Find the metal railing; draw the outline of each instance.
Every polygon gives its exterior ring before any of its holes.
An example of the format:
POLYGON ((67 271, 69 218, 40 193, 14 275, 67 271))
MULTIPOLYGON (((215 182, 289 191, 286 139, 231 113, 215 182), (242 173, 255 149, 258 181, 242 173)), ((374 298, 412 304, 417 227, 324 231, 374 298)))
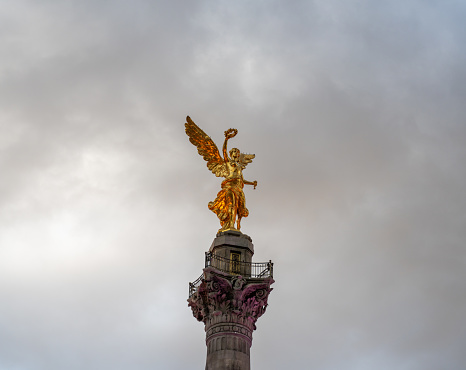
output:
MULTIPOLYGON (((262 263, 250 263, 233 260, 218 256, 209 252, 206 252, 205 259, 205 267, 212 267, 218 270, 235 275, 240 275, 246 278, 262 278, 273 277, 273 264, 271 261, 262 263)), ((193 282, 189 284, 189 298, 194 294, 202 282, 204 275, 203 274, 193 282)))
POLYGON ((204 275, 202 274, 200 277, 193 282, 191 283, 190 281, 189 286, 189 298, 193 295, 198 287, 201 283, 204 275))
POLYGON ((205 267, 213 267, 221 271, 236 275, 240 275, 247 278, 260 278, 273 277, 273 265, 272 261, 260 263, 252 263, 233 260, 215 255, 210 252, 206 252, 205 259, 205 267))

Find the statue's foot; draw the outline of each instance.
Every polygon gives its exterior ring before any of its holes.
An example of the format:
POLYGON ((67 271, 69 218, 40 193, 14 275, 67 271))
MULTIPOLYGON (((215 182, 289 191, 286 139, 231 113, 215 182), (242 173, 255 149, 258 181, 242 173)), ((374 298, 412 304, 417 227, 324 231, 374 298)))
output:
POLYGON ((242 233, 241 232, 240 230, 233 227, 228 227, 226 228, 222 228, 218 230, 218 233, 229 231, 234 231, 242 233))

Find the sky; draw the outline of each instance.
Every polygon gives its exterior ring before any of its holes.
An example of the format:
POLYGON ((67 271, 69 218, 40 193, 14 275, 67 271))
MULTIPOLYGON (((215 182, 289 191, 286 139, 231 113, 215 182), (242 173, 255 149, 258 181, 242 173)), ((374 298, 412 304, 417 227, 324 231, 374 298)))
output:
POLYGON ((188 283, 201 275, 205 256, 220 225, 207 205, 219 192, 221 180, 212 175, 183 130, 187 114, 221 147, 224 131, 231 127, 239 130, 230 145, 257 156, 244 172, 245 179, 258 182, 257 189, 244 188, 250 216, 242 221, 242 231, 253 239, 256 262, 273 260, 275 281, 266 314, 258 320, 251 352, 253 370, 462 370, 466 363, 466 170, 466 4, 462 1, 293 0, 217 1, 80 0, 50 1, 2 0, 0 10, 0 370, 180 370, 205 368, 204 325, 196 321, 187 305, 188 283))

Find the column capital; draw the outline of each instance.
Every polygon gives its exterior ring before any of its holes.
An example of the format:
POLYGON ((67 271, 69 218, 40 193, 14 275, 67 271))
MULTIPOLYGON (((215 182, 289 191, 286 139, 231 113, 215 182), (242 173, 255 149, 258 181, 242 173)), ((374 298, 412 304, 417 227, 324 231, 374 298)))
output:
POLYGON ((221 316, 222 322, 231 323, 237 323, 249 327, 254 331, 256 320, 266 312, 268 297, 273 288, 270 287, 274 282, 273 278, 269 277, 265 278, 245 278, 240 275, 233 275, 219 271, 212 267, 208 267, 204 269, 204 275, 201 283, 196 291, 188 300, 188 304, 191 308, 194 316, 197 320, 205 323, 206 327, 218 322, 221 316))

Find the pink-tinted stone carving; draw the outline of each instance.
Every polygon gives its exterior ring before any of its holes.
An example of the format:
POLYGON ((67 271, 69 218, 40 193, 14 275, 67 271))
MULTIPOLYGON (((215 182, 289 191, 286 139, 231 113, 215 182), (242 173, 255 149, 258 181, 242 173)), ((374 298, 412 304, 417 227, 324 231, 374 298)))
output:
POLYGON ((250 348, 252 344, 252 333, 256 328, 255 322, 266 312, 269 293, 274 289, 270 287, 274 280, 270 277, 262 279, 248 279, 223 273, 213 268, 209 267, 204 269, 204 278, 194 294, 188 300, 188 304, 191 309, 195 318, 205 324, 207 351, 207 361, 206 370, 229 369, 250 370, 250 348), (226 365, 226 357, 231 365, 226 365))
POLYGON ((213 268, 206 268, 204 271, 204 277, 196 292, 188 299, 188 304, 191 308, 194 316, 197 320, 205 323, 214 316, 223 315, 232 315, 240 317, 248 318, 254 323, 265 313, 267 305, 268 295, 274 289, 269 286, 275 281, 271 278, 259 279, 246 279, 240 276, 233 276, 217 271, 213 268))
POLYGON ((250 370, 250 348, 252 344, 252 334, 256 327, 256 322, 265 312, 267 308, 269 295, 272 290, 271 286, 274 282, 272 277, 273 263, 252 264, 252 256, 254 252, 251 238, 238 232, 230 232, 218 234, 206 256, 206 266, 203 271, 203 275, 193 283, 190 283, 190 296, 188 300, 188 305, 191 309, 194 317, 205 325, 207 351, 206 370, 250 370), (232 254, 240 254, 240 259, 234 260, 240 268, 233 268, 232 260, 227 259, 232 254), (253 266, 262 266, 260 270, 254 270, 253 266))

